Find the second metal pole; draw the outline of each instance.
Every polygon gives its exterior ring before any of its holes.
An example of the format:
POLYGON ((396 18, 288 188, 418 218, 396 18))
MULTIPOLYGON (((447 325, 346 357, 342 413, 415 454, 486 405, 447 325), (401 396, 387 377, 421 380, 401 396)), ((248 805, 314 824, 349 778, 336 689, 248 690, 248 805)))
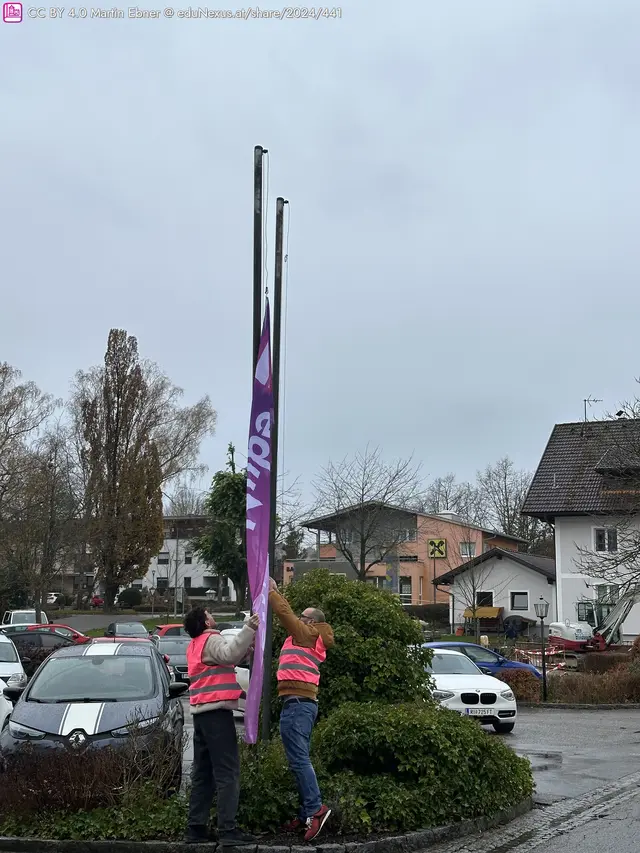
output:
MULTIPOLYGON (((274 417, 271 435, 271 482, 269 544, 269 561, 270 575, 274 577, 275 563, 275 547, 277 507, 279 415, 279 391, 280 369, 282 281, 283 272, 284 212, 285 198, 278 197, 276 203, 276 229, 274 275, 274 316, 272 354, 272 374, 274 417)), ((271 719, 272 645, 272 619, 271 608, 268 608, 265 638, 263 691, 262 698, 262 723, 261 740, 266 741, 270 739, 271 719)))

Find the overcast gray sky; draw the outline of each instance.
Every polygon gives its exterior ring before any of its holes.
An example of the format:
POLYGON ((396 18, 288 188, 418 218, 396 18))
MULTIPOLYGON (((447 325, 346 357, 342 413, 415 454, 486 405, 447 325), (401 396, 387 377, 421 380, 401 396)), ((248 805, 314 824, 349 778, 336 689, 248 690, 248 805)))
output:
POLYGON ((270 150, 269 267, 272 263, 275 196, 291 200, 287 359, 285 467, 308 484, 319 467, 373 442, 390 457, 415 453, 431 476, 456 471, 462 478, 507 453, 522 467, 535 467, 554 422, 581 418, 584 396, 603 398, 593 415, 634 393, 640 369, 637 326, 640 306, 638 228, 640 125, 640 6, 636 0, 394 0, 335 0, 344 4, 340 20, 28 20, 0 26, 0 221, 3 269, 0 355, 54 394, 64 395, 75 370, 101 361, 111 325, 137 335, 142 355, 158 361, 191 401, 208 392, 220 414, 216 437, 202 449, 212 471, 223 463, 228 440, 246 448, 250 394, 253 146, 260 143, 270 150))

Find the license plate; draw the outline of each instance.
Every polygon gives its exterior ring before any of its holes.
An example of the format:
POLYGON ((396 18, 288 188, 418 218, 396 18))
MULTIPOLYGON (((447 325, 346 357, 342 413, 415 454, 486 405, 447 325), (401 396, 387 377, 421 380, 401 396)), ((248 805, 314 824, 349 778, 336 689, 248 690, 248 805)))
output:
POLYGON ((494 712, 490 709, 472 708, 466 708, 465 711, 466 715, 475 716, 492 716, 494 712))

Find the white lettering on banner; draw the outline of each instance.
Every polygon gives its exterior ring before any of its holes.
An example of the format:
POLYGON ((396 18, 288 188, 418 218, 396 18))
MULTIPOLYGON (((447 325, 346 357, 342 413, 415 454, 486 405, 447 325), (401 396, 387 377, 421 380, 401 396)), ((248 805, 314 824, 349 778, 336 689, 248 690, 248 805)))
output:
MULTIPOLYGON (((260 476, 260 471, 254 466, 250 463, 248 463, 247 468, 248 473, 249 473, 256 478, 260 476)), ((252 486, 255 487, 255 484, 252 486)))
POLYGON ((271 435, 270 431, 271 423, 271 416, 270 412, 264 412, 257 417, 256 422, 256 428, 259 434, 269 439, 271 435))
POLYGON ((251 530, 251 531, 255 530, 256 524, 255 522, 250 520, 247 517, 246 524, 246 529, 251 530))
POLYGON ((247 493, 247 512, 262 506, 262 502, 257 499, 253 496, 247 493))
POLYGON ((249 459, 254 461, 261 467, 266 470, 270 470, 270 464, 268 460, 270 453, 270 446, 269 442, 262 438, 254 435, 250 437, 249 444, 249 459))

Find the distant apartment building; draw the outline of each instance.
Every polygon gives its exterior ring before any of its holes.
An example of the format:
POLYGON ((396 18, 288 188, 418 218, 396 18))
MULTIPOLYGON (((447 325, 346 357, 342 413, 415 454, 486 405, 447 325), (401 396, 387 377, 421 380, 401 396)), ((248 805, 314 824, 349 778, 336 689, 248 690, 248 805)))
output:
MULTIPOLYGON (((218 590, 218 576, 213 573, 210 567, 201 562, 192 549, 192 541, 203 533, 207 522, 207 516, 187 515, 189 516, 164 516, 164 539, 162 548, 158 554, 153 557, 145 575, 134 582, 134 586, 156 590, 159 595, 172 594, 176 588, 183 591, 186 596, 204 596, 207 590, 218 590)), ((222 578, 221 593, 222 600, 236 601, 235 589, 227 578, 222 578)))
POLYGON ((366 582, 397 593, 404 604, 448 603, 449 595, 446 588, 441 589, 432 581, 480 554, 495 548, 513 551, 526 544, 525 540, 468 523, 453 512, 444 512, 434 515, 371 502, 359 508, 347 508, 341 512, 305 521, 301 526, 316 533, 316 546, 306 559, 284 562, 285 584, 315 568, 322 567, 351 579, 358 577, 351 561, 345 558, 345 549, 349 550, 359 566, 359 538, 365 526, 368 534, 367 545, 370 553, 366 562, 366 582), (373 519, 378 526, 379 534, 371 534, 373 519), (366 526, 362 522, 362 513, 368 513, 366 526))

